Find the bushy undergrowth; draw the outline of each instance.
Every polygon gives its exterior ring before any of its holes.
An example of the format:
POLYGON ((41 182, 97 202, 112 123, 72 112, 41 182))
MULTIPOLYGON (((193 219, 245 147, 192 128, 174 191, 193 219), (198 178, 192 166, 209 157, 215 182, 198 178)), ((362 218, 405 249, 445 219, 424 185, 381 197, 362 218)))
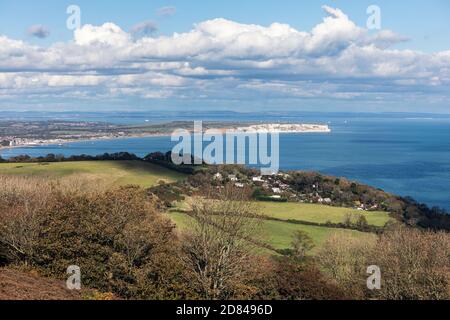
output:
POLYGON ((51 278, 66 279, 67 266, 76 265, 80 267, 83 286, 127 299, 341 299, 450 299, 450 234, 395 227, 381 235, 376 242, 337 235, 327 241, 315 258, 306 255, 308 239, 299 236, 288 256, 275 258, 259 254, 251 249, 252 236, 259 231, 246 225, 250 208, 242 201, 237 203, 236 196, 243 197, 242 191, 235 195, 226 188, 205 203, 197 202, 197 228, 193 228, 187 233, 175 232, 173 223, 158 208, 155 198, 148 191, 132 186, 110 189, 98 181, 84 177, 61 180, 49 180, 44 178, 0 176, 0 264, 23 265, 51 278), (368 265, 378 265, 382 272, 382 291, 370 291, 366 289, 367 270, 368 265))
POLYGON ((162 215, 155 211, 153 204, 145 191, 136 187, 127 187, 106 191, 98 191, 82 188, 83 184, 57 185, 36 179, 4 178, 0 201, 1 215, 0 232, 1 251, 7 262, 14 264, 26 264, 38 269, 47 276, 59 278, 68 277, 65 273, 68 266, 75 265, 80 266, 83 285, 89 287, 116 294, 125 298, 183 298, 188 296, 189 289, 183 287, 183 281, 176 252, 177 240, 173 231, 174 225, 162 215))
POLYGON ((450 234, 445 232, 435 232, 409 228, 402 226, 398 226, 382 234, 375 243, 361 241, 342 235, 337 235, 327 240, 317 257, 320 267, 333 281, 347 292, 350 297, 357 299, 374 298, 388 300, 450 300, 450 234), (379 266, 381 273, 381 290, 368 291, 366 286, 367 276, 367 266, 379 266))

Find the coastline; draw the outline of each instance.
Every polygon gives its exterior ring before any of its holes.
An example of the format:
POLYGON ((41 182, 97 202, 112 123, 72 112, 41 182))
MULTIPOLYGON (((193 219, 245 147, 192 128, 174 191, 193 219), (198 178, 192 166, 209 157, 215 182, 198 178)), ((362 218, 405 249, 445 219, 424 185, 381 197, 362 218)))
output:
POLYGON ((155 134, 133 135, 126 136, 110 137, 101 137, 76 139, 60 140, 46 143, 32 144, 27 145, 5 146, 0 146, 0 150, 7 150, 21 148, 31 148, 41 146, 64 145, 73 143, 103 141, 117 140, 126 139, 139 138, 162 137, 169 137, 172 135, 160 133, 162 134, 155 134))
MULTIPOLYGON (((30 148, 42 146, 62 145, 63 146, 67 144, 87 142, 104 141, 139 138, 166 137, 171 137, 172 134, 166 133, 144 133, 142 134, 135 134, 119 136, 110 136, 74 139, 52 139, 47 142, 33 144, 29 144, 10 146, 0 146, 0 151, 21 148, 30 148)), ((261 130, 254 130, 251 125, 250 127, 230 128, 215 128, 207 129, 207 131, 212 131, 216 130, 221 134, 225 134, 229 132, 233 134, 240 134, 238 133, 246 134, 250 133, 263 134, 273 133, 294 135, 293 134, 327 133, 331 133, 331 129, 327 126, 320 129, 314 130, 309 129, 303 130, 293 131, 261 130)), ((194 130, 187 130, 193 135, 194 130)))

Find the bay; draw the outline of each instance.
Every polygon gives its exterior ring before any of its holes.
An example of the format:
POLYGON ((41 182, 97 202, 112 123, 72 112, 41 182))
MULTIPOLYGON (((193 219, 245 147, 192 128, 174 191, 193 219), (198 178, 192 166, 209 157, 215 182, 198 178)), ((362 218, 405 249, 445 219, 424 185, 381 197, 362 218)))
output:
MULTIPOLYGON (((332 129, 331 134, 286 134, 280 136, 280 169, 316 171, 330 175, 346 177, 403 196, 410 196, 430 206, 439 206, 450 210, 450 118, 446 116, 435 116, 392 114, 365 115, 361 114, 342 114, 296 113, 254 114, 216 113, 168 114, 162 113, 86 114, 58 115, 58 119, 77 121, 100 121, 129 124, 183 120, 246 121, 317 123, 328 123, 332 129)), ((170 151, 175 143, 170 141, 170 137, 148 137, 76 142, 61 146, 53 145, 0 150, 0 155, 5 158, 25 154, 35 157, 53 153, 67 156, 82 154, 94 155, 126 151, 141 156, 157 151, 170 151)), ((55 115, 48 114, 44 117, 38 114, 20 115, 24 120, 35 119, 42 120, 55 118, 55 115)), ((9 118, 16 119, 20 116, 12 114, 9 118)))

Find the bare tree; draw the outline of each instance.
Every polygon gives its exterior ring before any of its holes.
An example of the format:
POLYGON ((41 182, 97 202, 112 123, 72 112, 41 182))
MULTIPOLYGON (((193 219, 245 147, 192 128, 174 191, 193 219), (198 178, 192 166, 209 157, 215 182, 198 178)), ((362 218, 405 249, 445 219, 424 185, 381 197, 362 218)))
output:
POLYGON ((434 232, 415 229, 404 227, 400 227, 382 235, 377 245, 372 260, 382 269, 382 290, 377 292, 377 297, 382 299, 397 300, 445 300, 450 299, 450 234, 445 232, 434 232))
POLYGON ((316 257, 316 259, 320 267, 339 287, 345 291, 347 295, 353 299, 365 299, 365 288, 367 276, 366 269, 370 264, 369 260, 376 241, 375 236, 368 235, 357 238, 348 234, 340 233, 335 233, 328 238, 322 246, 316 257))
POLYGON ((246 192, 228 184, 224 188, 210 190, 207 198, 197 198, 192 207, 192 224, 190 230, 183 240, 183 261, 186 267, 191 271, 197 288, 205 299, 226 299, 234 296, 241 286, 245 286, 244 279, 249 275, 252 265, 250 261, 257 247, 260 221, 256 206, 250 201, 246 192))
POLYGON ((450 234, 445 232, 437 232, 415 229, 401 226, 391 228, 378 238, 371 240, 369 236, 365 239, 346 236, 342 234, 336 234, 325 242, 317 256, 317 260, 322 270, 353 298, 375 298, 393 300, 450 299, 450 234), (380 290, 370 292, 366 290, 367 269, 368 265, 376 265, 381 269, 382 277, 382 285, 380 290))

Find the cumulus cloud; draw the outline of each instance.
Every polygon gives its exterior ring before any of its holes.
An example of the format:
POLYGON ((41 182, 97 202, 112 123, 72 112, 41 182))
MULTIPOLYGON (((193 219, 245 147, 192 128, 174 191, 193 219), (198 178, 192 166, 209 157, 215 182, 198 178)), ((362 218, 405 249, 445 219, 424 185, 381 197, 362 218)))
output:
POLYGON ((46 26, 42 25, 33 25, 29 27, 27 31, 27 34, 34 37, 42 39, 46 38, 50 35, 50 31, 46 26))
POLYGON ((159 16, 166 17, 174 15, 176 12, 176 7, 172 6, 164 6, 166 7, 162 7, 158 9, 157 10, 157 15, 159 16))
POLYGON ((64 98, 75 92, 86 99, 128 99, 132 97, 143 99, 209 99, 213 101, 224 99, 259 100, 263 97, 270 99, 329 99, 383 101, 402 101, 406 99, 431 98, 436 101, 450 101, 448 87, 450 83, 450 51, 431 53, 395 49, 394 45, 409 40, 389 30, 382 30, 375 34, 357 25, 341 10, 325 6, 326 17, 310 31, 298 30, 286 24, 276 23, 266 26, 239 23, 221 18, 198 23, 190 31, 167 36, 149 37, 156 27, 147 21, 137 25, 128 33, 114 23, 106 23, 100 26, 86 25, 74 32, 74 40, 66 43, 58 43, 45 48, 0 36, 0 95, 9 97, 64 98), (135 33, 141 33, 143 37, 134 37, 135 33))
POLYGON ((117 47, 121 47, 129 43, 131 37, 119 27, 112 23, 106 23, 101 26, 84 25, 82 28, 76 29, 74 33, 74 37, 75 43, 81 46, 94 46, 99 44, 117 47))

